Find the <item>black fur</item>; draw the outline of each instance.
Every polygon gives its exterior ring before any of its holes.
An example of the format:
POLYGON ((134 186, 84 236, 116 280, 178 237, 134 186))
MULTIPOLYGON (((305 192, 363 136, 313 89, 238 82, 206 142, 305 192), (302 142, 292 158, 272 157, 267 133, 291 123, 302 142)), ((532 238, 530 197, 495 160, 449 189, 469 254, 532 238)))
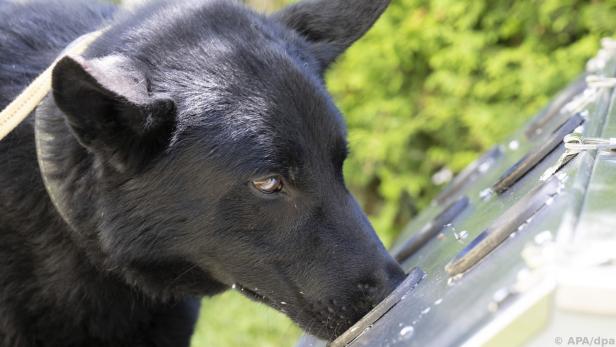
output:
POLYGON ((200 0, 150 4, 133 13, 117 13, 115 7, 90 1, 54 0, 17 4, 0 0, 0 108, 4 107, 76 37, 110 24, 110 29, 81 57, 64 57, 53 71, 53 92, 28 119, 0 143, 0 343, 5 346, 187 346, 198 311, 198 298, 218 293, 232 287, 285 313, 307 331, 330 340, 348 327, 384 297, 403 277, 402 271, 385 250, 343 182, 342 165, 347 152, 343 120, 324 87, 322 73, 332 61, 367 30, 386 7, 388 0, 305 0, 271 16, 256 14, 235 1, 200 0), (285 185, 280 193, 265 194, 253 187, 252 180, 272 176, 281 177, 285 185))

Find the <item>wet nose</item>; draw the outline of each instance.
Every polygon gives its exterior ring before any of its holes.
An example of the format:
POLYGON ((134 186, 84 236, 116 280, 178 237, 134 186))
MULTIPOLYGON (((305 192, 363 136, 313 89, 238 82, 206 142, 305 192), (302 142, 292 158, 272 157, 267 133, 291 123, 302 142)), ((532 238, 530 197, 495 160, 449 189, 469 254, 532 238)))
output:
POLYGON ((384 299, 388 295, 404 280, 405 274, 399 264, 394 260, 390 258, 385 265, 374 271, 368 276, 359 281, 358 288, 363 296, 362 300, 366 305, 365 309, 371 309, 384 299))
POLYGON ((396 261, 384 252, 387 257, 380 257, 381 261, 379 265, 364 269, 357 272, 354 279, 348 278, 343 287, 338 287, 338 295, 324 299, 319 298, 314 306, 319 307, 326 302, 326 308, 318 313, 318 317, 326 317, 323 321, 323 331, 313 329, 312 333, 328 339, 333 339, 367 314, 404 281, 405 273, 396 261), (344 295, 340 296, 343 291, 344 295))
POLYGON ((391 261, 387 263, 385 273, 386 280, 385 291, 385 296, 392 292, 406 277, 405 273, 401 267, 398 262, 392 259, 391 261))

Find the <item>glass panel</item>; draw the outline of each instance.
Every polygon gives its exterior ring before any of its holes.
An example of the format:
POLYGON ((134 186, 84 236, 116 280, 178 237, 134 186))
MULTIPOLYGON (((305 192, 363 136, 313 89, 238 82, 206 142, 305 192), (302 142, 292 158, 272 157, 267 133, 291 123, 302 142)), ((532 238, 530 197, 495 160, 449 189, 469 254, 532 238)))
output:
POLYGON ((422 227, 419 231, 414 234, 399 247, 393 250, 392 254, 397 261, 401 263, 410 257, 424 245, 442 231, 444 227, 452 222, 466 209, 469 204, 469 198, 465 196, 451 204, 442 212, 430 222, 422 227))
POLYGON ((480 234, 472 241, 459 253, 454 258, 445 268, 448 273, 452 276, 465 272, 480 261, 536 214, 554 197, 558 194, 562 186, 562 183, 558 176, 553 176, 550 180, 532 190, 492 223, 493 224, 480 234))

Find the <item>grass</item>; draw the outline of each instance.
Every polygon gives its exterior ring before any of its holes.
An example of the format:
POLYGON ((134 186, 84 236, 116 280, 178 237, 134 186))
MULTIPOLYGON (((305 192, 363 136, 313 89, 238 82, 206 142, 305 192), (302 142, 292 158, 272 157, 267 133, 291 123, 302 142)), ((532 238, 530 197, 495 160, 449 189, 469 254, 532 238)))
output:
POLYGON ((212 298, 205 298, 202 303, 200 319, 193 337, 191 347, 277 347, 294 346, 300 335, 300 330, 284 315, 264 305, 253 302, 234 291, 230 291, 212 298))

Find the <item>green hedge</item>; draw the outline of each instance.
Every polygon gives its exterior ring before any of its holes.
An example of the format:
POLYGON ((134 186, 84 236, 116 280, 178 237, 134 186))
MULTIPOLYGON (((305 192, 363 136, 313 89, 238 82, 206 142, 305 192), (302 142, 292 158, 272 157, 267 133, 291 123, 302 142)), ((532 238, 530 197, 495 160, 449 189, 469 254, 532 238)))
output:
POLYGON ((596 53, 601 37, 613 35, 616 22, 616 1, 532 0, 514 1, 394 0, 390 8, 373 29, 347 53, 329 73, 328 84, 348 122, 352 155, 345 166, 347 181, 370 215, 375 227, 386 241, 390 241, 414 213, 427 205, 439 189, 430 178, 443 167, 458 172, 483 151, 519 127, 555 94, 582 71, 586 61, 596 53))

